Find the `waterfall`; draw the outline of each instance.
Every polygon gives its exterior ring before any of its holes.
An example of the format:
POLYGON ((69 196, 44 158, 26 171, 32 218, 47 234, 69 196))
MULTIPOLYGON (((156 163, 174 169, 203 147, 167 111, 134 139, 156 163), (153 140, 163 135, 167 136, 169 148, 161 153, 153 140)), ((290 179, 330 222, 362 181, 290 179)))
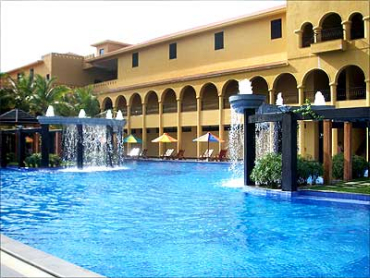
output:
POLYGON ((244 135, 243 118, 244 118, 242 114, 236 113, 234 109, 231 109, 231 125, 229 133, 229 155, 231 162, 230 169, 233 173, 233 178, 239 178, 243 176, 243 155, 244 135))

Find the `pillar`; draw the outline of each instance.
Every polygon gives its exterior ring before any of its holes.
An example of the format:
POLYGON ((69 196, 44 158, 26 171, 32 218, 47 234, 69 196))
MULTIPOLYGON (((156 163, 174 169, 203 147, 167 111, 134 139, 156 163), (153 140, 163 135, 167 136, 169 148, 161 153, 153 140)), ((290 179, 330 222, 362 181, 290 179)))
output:
POLYGON ((1 165, 0 167, 6 167, 7 163, 7 158, 6 160, 7 154, 7 150, 6 137, 7 135, 0 130, 0 147, 1 147, 0 151, 1 161, 1 165))
POLYGON ((331 120, 324 120, 323 123, 323 150, 324 154, 323 159, 324 177, 324 184, 331 184, 332 178, 332 124, 331 120))
POLYGON ((368 106, 369 108, 370 104, 370 79, 366 79, 365 81, 366 85, 366 106, 368 106))
POLYGON ((33 152, 35 153, 39 153, 40 151, 40 144, 39 146, 40 140, 40 134, 37 132, 35 132, 33 136, 33 152))
POLYGON ((275 96, 275 91, 274 89, 270 89, 269 92, 269 104, 273 104, 271 105, 275 104, 276 101, 275 96))
POLYGON ((305 150, 305 122, 303 121, 299 121, 299 129, 298 133, 299 139, 299 154, 303 157, 304 157, 306 153, 305 150))
MULTIPOLYGON (((127 135, 131 134, 131 106, 129 105, 127 105, 127 120, 126 124, 127 130, 127 135)), ((127 148, 126 153, 127 154, 130 152, 131 148, 131 144, 126 144, 127 148)))
POLYGON ((55 134, 55 154, 58 154, 56 155, 61 156, 62 150, 62 136, 60 131, 56 131, 55 134))
MULTIPOLYGON (((219 137, 220 139, 224 139, 224 135, 223 118, 223 95, 219 95, 219 137)), ((221 142, 219 142, 219 150, 220 152, 223 147, 223 143, 221 142)))
POLYGON ((345 122, 344 125, 344 159, 343 178, 346 182, 347 181, 352 179, 352 123, 350 122, 345 122))
POLYGON ((114 142, 113 133, 113 127, 111 126, 106 126, 106 146, 107 150, 106 165, 108 167, 113 167, 113 146, 114 142))
POLYGON ((341 23, 343 28, 343 39, 347 41, 349 41, 351 38, 351 28, 352 22, 347 20, 341 23))
POLYGON ((338 129, 336 128, 332 128, 332 154, 333 156, 337 154, 338 154, 338 129))
MULTIPOLYGON (((271 122, 270 125, 269 131, 270 147, 270 152, 274 152, 274 133, 275 123, 271 122)), ((273 89, 269 89, 269 104, 275 104, 275 90, 273 89)))
MULTIPOLYGON (((163 134, 163 119, 162 121, 163 113, 163 108, 162 101, 160 100, 158 101, 159 109, 159 115, 158 113, 159 120, 158 118, 159 122, 158 124, 159 130, 159 136, 163 134)), ((159 151, 158 156, 161 156, 163 153, 163 143, 159 143, 159 151)))
POLYGON ((177 100, 177 141, 177 153, 182 147, 182 133, 181 116, 181 100, 179 97, 177 100))
MULTIPOLYGON (((201 129, 201 99, 198 95, 197 97, 197 137, 200 137, 201 135, 202 130, 201 129)), ((200 142, 196 142, 197 146, 197 157, 200 157, 200 142)))
POLYGON ((146 119, 146 104, 144 103, 142 103, 142 149, 147 149, 147 136, 146 119))
POLYGON ((368 39, 370 38, 370 16, 367 16, 363 18, 364 24, 364 37, 368 39))
POLYGON ((330 105, 334 105, 334 106, 336 105, 337 97, 337 83, 331 83, 329 84, 330 88, 330 96, 331 98, 330 105))
POLYGON ((297 44, 298 48, 302 48, 302 37, 303 31, 299 29, 297 30, 295 30, 295 34, 297 34, 297 40, 298 38, 297 44))
POLYGON ((296 88, 298 88, 298 103, 299 105, 303 105, 305 102, 304 89, 306 88, 302 85, 300 85, 296 88))
POLYGON ((84 149, 83 144, 83 127, 80 123, 78 126, 77 124, 77 167, 78 169, 82 169, 83 167, 83 153, 84 149))
POLYGON ((250 178, 250 176, 254 167, 255 163, 255 124, 253 123, 249 123, 248 119, 249 117, 250 116, 255 114, 255 110, 253 109, 245 109, 244 114, 244 185, 254 185, 254 183, 250 178))
POLYGON ((322 28, 319 26, 317 26, 313 28, 314 34, 314 43, 322 42, 321 41, 321 34, 322 28))
POLYGON ((297 122, 294 118, 294 114, 291 112, 283 114, 282 125, 282 191, 297 191, 297 122))
POLYGON ((50 142, 49 133, 49 125, 47 124, 42 124, 41 127, 41 135, 42 139, 41 148, 41 167, 46 168, 50 167, 49 166, 49 146, 50 142))
POLYGON ((25 135, 22 131, 22 127, 18 127, 16 131, 16 137, 17 155, 18 167, 23 167, 25 166, 24 162, 25 156, 25 135))

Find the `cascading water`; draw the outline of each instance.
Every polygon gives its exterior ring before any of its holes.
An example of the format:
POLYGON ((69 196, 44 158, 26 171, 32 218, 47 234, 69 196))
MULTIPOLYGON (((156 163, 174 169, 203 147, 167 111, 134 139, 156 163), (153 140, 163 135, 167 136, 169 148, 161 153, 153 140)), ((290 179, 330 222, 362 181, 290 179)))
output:
POLYGON ((229 133, 229 155, 231 163, 230 168, 233 174, 233 178, 240 178, 243 174, 243 150, 244 134, 243 119, 243 115, 238 113, 231 109, 231 125, 229 133))

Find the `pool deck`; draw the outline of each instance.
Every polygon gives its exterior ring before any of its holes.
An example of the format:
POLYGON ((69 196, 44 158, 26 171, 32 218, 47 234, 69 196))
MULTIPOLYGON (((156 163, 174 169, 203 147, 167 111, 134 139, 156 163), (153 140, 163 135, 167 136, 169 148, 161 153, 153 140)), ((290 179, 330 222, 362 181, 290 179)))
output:
POLYGON ((1 278, 20 277, 36 277, 40 278, 53 277, 105 277, 98 274, 80 267, 56 257, 12 239, 2 234, 1 233, 0 258, 0 264, 1 278))

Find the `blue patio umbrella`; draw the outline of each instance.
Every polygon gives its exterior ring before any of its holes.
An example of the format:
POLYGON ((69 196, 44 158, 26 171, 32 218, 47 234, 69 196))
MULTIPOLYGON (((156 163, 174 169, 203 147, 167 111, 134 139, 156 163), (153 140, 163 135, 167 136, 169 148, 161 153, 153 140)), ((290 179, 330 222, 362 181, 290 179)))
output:
POLYGON ((225 141, 221 139, 215 135, 210 132, 207 132, 207 133, 197 138, 193 139, 193 142, 207 142, 208 144, 208 151, 209 149, 209 143, 212 142, 223 142, 225 141))
POLYGON ((142 143, 142 140, 131 134, 129 135, 125 138, 124 137, 123 143, 140 143, 138 144, 142 143))

